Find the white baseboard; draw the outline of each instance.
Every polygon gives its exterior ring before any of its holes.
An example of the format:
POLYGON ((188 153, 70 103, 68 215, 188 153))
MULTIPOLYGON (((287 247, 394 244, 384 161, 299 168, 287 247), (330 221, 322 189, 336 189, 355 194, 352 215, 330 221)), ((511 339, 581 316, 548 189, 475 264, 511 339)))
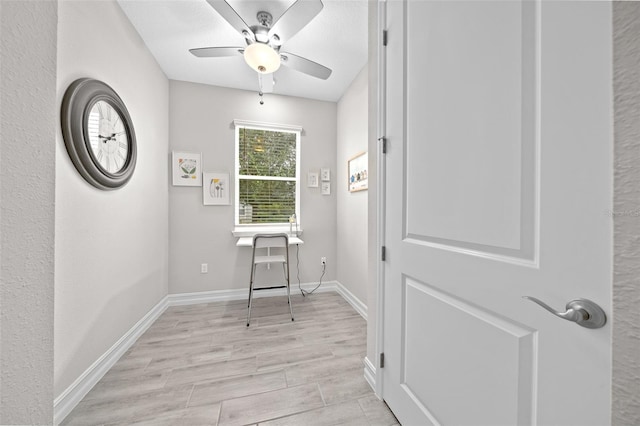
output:
MULTIPOLYGON (((243 289, 235 289, 173 294, 168 295, 169 306, 178 306, 225 301, 240 300, 247 299, 248 295, 248 288, 243 289)), ((286 295, 286 291, 283 287, 282 289, 271 289, 258 291, 254 293, 254 298, 279 296, 286 295)), ((315 292, 323 292, 336 291, 337 282, 330 281, 321 285, 315 292)), ((300 286, 303 290, 310 291, 316 287, 318 283, 307 283, 300 286)), ((291 284, 291 295, 299 293, 297 284, 291 284)))
POLYGON ((336 281, 335 283, 336 287, 336 291, 350 304, 366 321, 367 319, 367 306, 345 287, 340 283, 336 281))
POLYGON ((363 361, 364 365, 364 376, 366 380, 371 387, 375 394, 376 391, 376 368, 370 361, 366 356, 363 361))
MULTIPOLYGON (((234 289, 191 293, 171 294, 165 297, 155 306, 108 350, 83 373, 64 391, 54 400, 54 424, 60 424, 65 418, 120 358, 153 323, 168 307, 236 300, 245 300, 248 296, 248 289, 234 289)), ((366 320, 367 316, 367 306, 356 297, 340 283, 336 281, 328 281, 320 286, 316 291, 317 293, 336 291, 366 320)), ((272 297, 286 294, 285 289, 270 289, 254 293, 254 297, 272 297)), ((302 289, 309 291, 314 290, 318 283, 307 283, 301 285, 302 289)), ((299 291, 297 284, 291 284, 292 295, 299 291)), ((371 380, 367 376, 367 361, 365 357, 365 376, 371 385, 371 380)), ((372 365, 373 371, 373 381, 375 384, 375 369, 372 365)))
POLYGON ((121 357, 169 306, 167 297, 165 297, 157 304, 110 348, 101 356, 86 370, 66 389, 54 400, 54 424, 59 425, 66 417, 87 394, 93 388, 121 357))

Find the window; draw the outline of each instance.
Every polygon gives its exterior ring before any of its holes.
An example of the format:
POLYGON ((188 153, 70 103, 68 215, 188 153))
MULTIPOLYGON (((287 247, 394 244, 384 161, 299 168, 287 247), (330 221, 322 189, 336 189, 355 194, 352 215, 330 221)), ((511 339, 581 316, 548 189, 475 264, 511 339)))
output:
POLYGON ((289 218, 295 213, 299 224, 299 150, 301 127, 244 122, 235 120, 236 147, 235 226, 264 225, 278 225, 289 226, 289 218))

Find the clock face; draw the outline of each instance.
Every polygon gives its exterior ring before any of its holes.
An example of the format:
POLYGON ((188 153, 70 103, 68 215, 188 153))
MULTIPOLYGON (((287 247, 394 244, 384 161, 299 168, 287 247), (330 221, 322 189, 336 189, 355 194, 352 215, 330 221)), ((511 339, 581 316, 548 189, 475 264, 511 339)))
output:
POLYGON ((109 173, 116 173, 121 171, 125 167, 129 148, 129 141, 127 132, 122 118, 114 107, 106 101, 100 100, 94 104, 89 113, 87 126, 89 135, 90 147, 94 157, 103 170, 109 173))

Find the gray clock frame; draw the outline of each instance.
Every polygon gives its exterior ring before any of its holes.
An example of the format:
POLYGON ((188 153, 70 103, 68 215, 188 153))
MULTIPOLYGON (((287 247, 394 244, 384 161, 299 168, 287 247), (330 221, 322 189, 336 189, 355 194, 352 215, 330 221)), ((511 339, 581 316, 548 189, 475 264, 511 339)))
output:
POLYGON ((63 137, 67 151, 72 162, 82 177, 93 186, 102 190, 114 190, 123 186, 131 179, 136 165, 137 155, 136 138, 131 118, 122 100, 112 88, 102 81, 88 78, 82 78, 75 81, 68 87, 62 100, 61 113, 61 124, 63 137), (114 173, 105 170, 101 165, 91 149, 88 128, 89 113, 98 101, 104 101, 114 108, 121 118, 127 133, 128 152, 122 169, 114 173))

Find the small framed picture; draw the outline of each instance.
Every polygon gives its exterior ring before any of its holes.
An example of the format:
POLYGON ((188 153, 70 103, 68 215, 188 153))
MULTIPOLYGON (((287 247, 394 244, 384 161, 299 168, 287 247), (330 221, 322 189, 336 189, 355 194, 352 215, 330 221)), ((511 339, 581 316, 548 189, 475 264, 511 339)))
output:
POLYGON ((321 171, 321 180, 324 182, 330 181, 330 169, 328 168, 322 168, 321 171))
POLYGON ((203 173, 203 205, 230 205, 230 192, 229 173, 203 173))
POLYGON ((317 188, 319 180, 318 179, 318 173, 316 172, 310 172, 308 173, 307 186, 310 187, 317 188))
POLYGON ((321 191, 322 195, 330 195, 331 193, 330 186, 331 188, 330 182, 322 182, 321 187, 321 191))
POLYGON ((172 182, 174 186, 202 186, 202 162, 200 153, 189 153, 172 151, 172 182))
POLYGON ((356 155, 348 161, 348 184, 349 192, 354 192, 368 189, 368 156, 367 152, 363 152, 356 155))

